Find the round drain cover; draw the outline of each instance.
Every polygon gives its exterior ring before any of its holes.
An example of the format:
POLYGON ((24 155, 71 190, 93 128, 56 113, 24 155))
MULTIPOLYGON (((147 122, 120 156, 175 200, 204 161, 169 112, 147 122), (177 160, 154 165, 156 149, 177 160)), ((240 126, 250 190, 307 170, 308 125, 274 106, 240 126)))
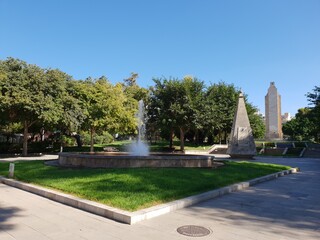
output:
POLYGON ((193 237, 201 237, 206 236, 210 234, 211 234, 211 230, 207 228, 201 226, 191 225, 185 225, 187 226, 182 226, 177 229, 177 232, 183 235, 193 237))

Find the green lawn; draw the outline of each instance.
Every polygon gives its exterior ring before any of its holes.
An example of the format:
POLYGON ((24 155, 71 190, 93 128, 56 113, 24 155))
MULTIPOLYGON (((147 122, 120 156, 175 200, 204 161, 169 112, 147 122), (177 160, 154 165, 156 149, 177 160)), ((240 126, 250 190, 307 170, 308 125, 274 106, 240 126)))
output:
MULTIPOLYGON (((55 189, 84 198, 99 202, 108 205, 126 210, 133 211, 166 202, 182 198, 235 183, 266 175, 290 168, 286 166, 258 163, 246 162, 226 162, 226 166, 216 169, 184 168, 159 168, 155 169, 151 168, 129 169, 71 169, 46 166, 43 161, 32 161, 28 162, 16 162, 15 167, 15 177, 19 180, 55 189)), ((0 175, 7 176, 8 173, 9 163, 0 163, 0 175)))
MULTIPOLYGON (((150 144, 148 141, 147 143, 151 152, 160 152, 165 151, 167 150, 169 146, 169 142, 165 141, 158 141, 155 143, 150 144)), ((213 145, 209 144, 204 144, 198 145, 194 143, 186 142, 185 143, 185 150, 195 150, 208 151, 211 147, 213 145)), ((121 151, 125 151, 126 150, 126 146, 130 145, 133 142, 131 141, 115 141, 115 142, 108 144, 107 145, 107 146, 111 146, 117 148, 121 151)), ((180 148, 180 142, 178 141, 174 141, 173 143, 173 147, 177 150, 181 149, 180 148)), ((100 145, 96 145, 97 147, 102 146, 100 145)))

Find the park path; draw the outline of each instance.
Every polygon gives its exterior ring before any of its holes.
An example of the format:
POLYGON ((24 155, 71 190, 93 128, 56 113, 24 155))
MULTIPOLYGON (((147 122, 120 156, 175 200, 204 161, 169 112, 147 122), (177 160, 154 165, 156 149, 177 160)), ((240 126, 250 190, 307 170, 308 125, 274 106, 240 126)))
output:
POLYGON ((35 156, 21 157, 22 156, 16 157, 11 157, 1 158, 1 154, 0 157, 0 162, 8 162, 21 161, 25 161, 42 160, 57 160, 58 158, 58 154, 48 154, 46 155, 35 156))
POLYGON ((30 193, 0 184, 0 240, 40 240, 52 239, 56 240, 73 239, 90 239, 94 240, 107 239, 137 239, 141 240, 174 239, 201 239, 206 240, 211 239, 224 240, 255 239, 267 240, 292 239, 315 240, 320 238, 320 159, 290 158, 258 158, 257 161, 268 162, 274 162, 300 168, 301 172, 293 174, 260 184, 243 191, 234 193, 208 201, 130 226, 123 224, 54 202, 30 193), (209 236, 193 238, 178 234, 176 228, 186 225, 197 225, 205 227, 213 231, 209 236))

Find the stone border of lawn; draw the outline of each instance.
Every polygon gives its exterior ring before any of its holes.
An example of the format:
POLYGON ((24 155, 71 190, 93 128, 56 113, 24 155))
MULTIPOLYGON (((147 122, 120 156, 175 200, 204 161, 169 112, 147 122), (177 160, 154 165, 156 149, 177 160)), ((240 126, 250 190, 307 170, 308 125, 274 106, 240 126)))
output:
POLYGON ((256 184, 260 183, 293 173, 297 173, 300 169, 296 168, 291 168, 290 170, 286 170, 250 180, 248 181, 235 184, 189 197, 144 209, 133 212, 131 212, 115 208, 89 200, 83 199, 67 194, 54 190, 49 189, 31 184, 21 182, 16 180, 10 179, 0 176, 0 182, 10 186, 18 188, 41 196, 61 203, 67 205, 89 212, 114 220, 124 223, 130 224, 134 224, 138 222, 156 217, 200 202, 218 197, 237 191, 245 189, 256 184))

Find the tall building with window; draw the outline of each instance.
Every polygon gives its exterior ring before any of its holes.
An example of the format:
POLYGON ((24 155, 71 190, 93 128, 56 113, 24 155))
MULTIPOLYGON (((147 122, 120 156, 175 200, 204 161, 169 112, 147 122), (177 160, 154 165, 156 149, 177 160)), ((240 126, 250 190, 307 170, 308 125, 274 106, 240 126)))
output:
POLYGON ((282 127, 281 110, 281 97, 278 93, 277 89, 274 82, 271 82, 266 96, 265 97, 265 109, 266 131, 266 139, 271 140, 279 140, 283 139, 282 127))

